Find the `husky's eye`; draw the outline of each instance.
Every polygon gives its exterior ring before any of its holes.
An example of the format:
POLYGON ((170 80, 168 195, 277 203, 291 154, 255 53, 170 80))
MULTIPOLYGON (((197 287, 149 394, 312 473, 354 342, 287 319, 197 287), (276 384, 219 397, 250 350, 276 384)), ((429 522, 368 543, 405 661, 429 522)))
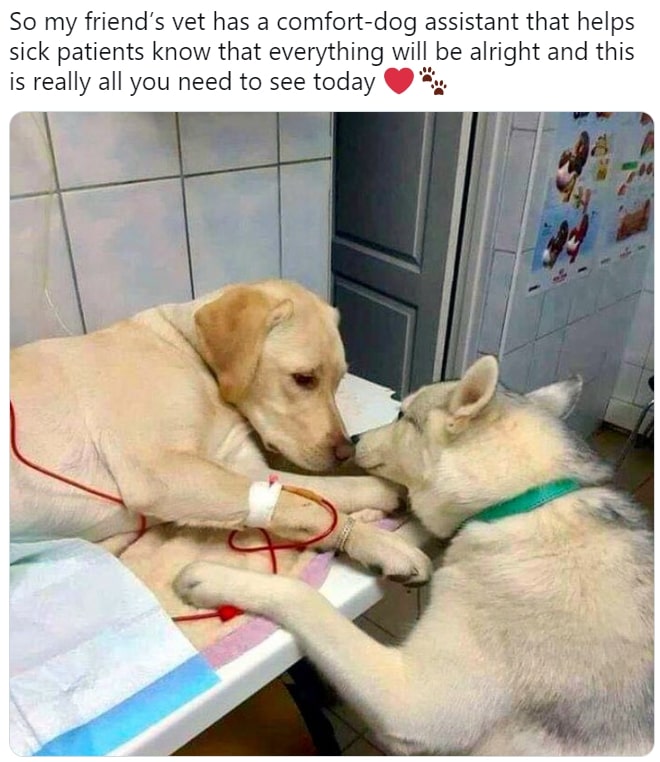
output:
POLYGON ((422 425, 418 419, 412 416, 405 416, 403 411, 400 410, 396 420, 399 421, 403 420, 413 428, 416 432, 422 433, 423 429, 422 425))
POLYGON ((317 386, 318 382, 316 376, 312 374, 298 373, 293 373, 292 377, 295 383, 300 387, 307 390, 312 390, 317 386))

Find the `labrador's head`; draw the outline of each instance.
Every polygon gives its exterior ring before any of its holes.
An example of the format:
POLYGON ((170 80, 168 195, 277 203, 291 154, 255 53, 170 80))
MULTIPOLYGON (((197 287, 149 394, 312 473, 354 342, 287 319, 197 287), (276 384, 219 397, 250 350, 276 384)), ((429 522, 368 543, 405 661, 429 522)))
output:
POLYGON ((315 471, 327 470, 353 455, 335 401, 335 393, 346 368, 344 350, 338 329, 338 314, 336 310, 296 283, 274 280, 227 287, 220 296, 196 310, 195 321, 201 354, 216 376, 221 397, 235 406, 250 422, 268 449, 275 450, 300 467, 315 471))

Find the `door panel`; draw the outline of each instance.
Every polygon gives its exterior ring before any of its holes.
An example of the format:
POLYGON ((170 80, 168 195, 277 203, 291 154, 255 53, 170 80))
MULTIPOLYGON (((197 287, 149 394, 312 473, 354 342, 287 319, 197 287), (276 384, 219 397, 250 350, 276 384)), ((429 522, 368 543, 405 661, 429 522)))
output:
POLYGON ((457 217, 453 199, 462 199, 463 172, 458 169, 465 124, 472 117, 463 114, 343 113, 336 116, 335 183, 335 206, 332 257, 334 299, 343 316, 341 326, 349 363, 355 372, 371 380, 391 386, 400 396, 433 380, 440 312, 451 291, 444 282, 449 247, 454 245, 450 230, 457 217))
POLYGON ((342 314, 342 324, 347 329, 342 331, 351 372, 396 390, 405 388, 409 377, 412 357, 412 346, 415 329, 416 311, 412 308, 358 284, 336 277, 335 284, 335 304, 342 314), (384 333, 389 337, 389 353, 372 352, 372 348, 378 345, 384 333))
POLYGON ((359 115, 343 114, 338 116, 337 147, 338 155, 336 181, 336 229, 337 235, 380 248, 392 255, 415 261, 419 256, 419 243, 417 239, 417 213, 420 203, 420 173, 424 162, 423 145, 425 114, 381 114, 359 115))

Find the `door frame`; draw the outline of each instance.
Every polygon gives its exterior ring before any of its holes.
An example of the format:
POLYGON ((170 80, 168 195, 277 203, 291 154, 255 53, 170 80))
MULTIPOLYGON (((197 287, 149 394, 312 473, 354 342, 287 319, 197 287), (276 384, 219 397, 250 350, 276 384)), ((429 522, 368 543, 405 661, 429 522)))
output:
POLYGON ((443 377, 450 379, 460 377, 478 355, 477 346, 490 269, 490 254, 493 250, 498 209, 504 182, 504 169, 513 113, 477 113, 473 137, 471 161, 468 170, 468 193, 465 205, 462 237, 459 245, 452 317, 450 323, 443 377))
POLYGON ((464 112, 461 126, 455 182, 447 250, 440 305, 440 310, 434 355, 433 380, 437 381, 446 378, 451 346, 450 338, 453 332, 453 325, 458 315, 456 297, 461 261, 470 252, 463 249, 462 243, 464 239, 466 218, 471 182, 471 168, 473 161, 473 146, 478 124, 477 114, 472 112, 464 112))

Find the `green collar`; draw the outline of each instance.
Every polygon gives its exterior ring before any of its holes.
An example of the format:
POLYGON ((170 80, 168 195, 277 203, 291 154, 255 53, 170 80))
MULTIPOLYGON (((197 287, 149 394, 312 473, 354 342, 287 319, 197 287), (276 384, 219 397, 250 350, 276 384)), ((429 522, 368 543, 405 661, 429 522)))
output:
POLYGON ((493 505, 470 517, 462 524, 464 525, 472 521, 481 521, 490 523, 506 517, 531 511, 560 497, 580 489, 583 486, 573 479, 561 479, 529 490, 510 499, 493 505))

